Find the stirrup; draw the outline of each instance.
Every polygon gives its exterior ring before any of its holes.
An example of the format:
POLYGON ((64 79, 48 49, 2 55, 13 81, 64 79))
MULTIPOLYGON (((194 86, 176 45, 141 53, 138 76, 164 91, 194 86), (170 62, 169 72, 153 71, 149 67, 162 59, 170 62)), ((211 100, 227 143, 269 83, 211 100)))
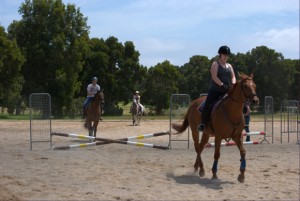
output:
POLYGON ((201 123, 198 127, 198 131, 203 131, 205 128, 205 124, 201 123))

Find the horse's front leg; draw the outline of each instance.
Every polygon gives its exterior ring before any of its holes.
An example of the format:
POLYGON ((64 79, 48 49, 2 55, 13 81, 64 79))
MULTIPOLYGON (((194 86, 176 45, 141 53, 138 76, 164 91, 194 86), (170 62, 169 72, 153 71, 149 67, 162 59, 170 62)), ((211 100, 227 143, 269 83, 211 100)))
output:
POLYGON ((87 118, 89 117, 86 117, 85 122, 85 124, 84 125, 88 132, 88 135, 91 136, 92 136, 91 129, 91 121, 87 118))
POLYGON ((216 179, 218 178, 217 175, 218 165, 218 161, 220 157, 220 153, 221 143, 222 139, 220 137, 216 136, 215 137, 215 146, 214 161, 212 168, 212 175, 213 173, 212 179, 216 179))
MULTIPOLYGON (((93 126, 94 134, 95 139, 96 138, 97 131, 98 123, 100 122, 96 121, 93 126)), ((97 140, 95 140, 95 141, 96 141, 97 140)))
POLYGON ((135 116, 133 112, 132 113, 132 124, 134 127, 135 123, 135 116))
POLYGON ((241 138, 236 140, 235 141, 235 142, 237 146, 240 151, 240 157, 241 155, 240 164, 240 173, 238 177, 238 181, 242 183, 244 182, 245 178, 246 162, 245 155, 246 157, 246 151, 243 144, 243 139, 241 138))
POLYGON ((93 126, 91 125, 90 124, 88 128, 89 134, 89 136, 93 137, 93 126))

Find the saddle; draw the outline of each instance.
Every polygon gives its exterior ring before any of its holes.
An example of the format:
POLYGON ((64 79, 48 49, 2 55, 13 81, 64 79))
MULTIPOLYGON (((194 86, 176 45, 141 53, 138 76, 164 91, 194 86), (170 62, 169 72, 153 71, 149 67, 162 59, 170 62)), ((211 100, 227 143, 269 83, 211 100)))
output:
MULTIPOLYGON (((228 98, 228 94, 224 94, 226 95, 219 97, 219 99, 211 104, 211 106, 208 111, 208 120, 207 118, 208 124, 210 124, 212 131, 215 132, 214 129, 214 128, 211 123, 211 119, 212 115, 216 109, 220 106, 222 102, 228 98)), ((205 103, 206 100, 205 100, 199 105, 198 109, 198 113, 199 112, 201 113, 203 110, 205 103)), ((227 142, 231 139, 225 139, 227 142)), ((213 135, 211 134, 211 136, 215 136, 213 135)))
MULTIPOLYGON (((219 99, 211 104, 210 108, 209 109, 209 113, 208 115, 210 120, 211 115, 220 104, 222 102, 228 97, 228 94, 224 94, 226 95, 219 97, 219 99)), ((200 114, 203 110, 206 100, 204 100, 198 107, 198 111, 200 114)))

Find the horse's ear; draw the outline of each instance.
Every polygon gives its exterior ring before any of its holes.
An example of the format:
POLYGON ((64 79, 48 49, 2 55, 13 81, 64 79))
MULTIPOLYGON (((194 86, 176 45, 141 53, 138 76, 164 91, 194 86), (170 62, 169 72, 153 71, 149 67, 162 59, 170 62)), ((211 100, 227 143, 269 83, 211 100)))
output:
POLYGON ((254 76, 252 72, 250 75, 250 76, 252 80, 254 76))

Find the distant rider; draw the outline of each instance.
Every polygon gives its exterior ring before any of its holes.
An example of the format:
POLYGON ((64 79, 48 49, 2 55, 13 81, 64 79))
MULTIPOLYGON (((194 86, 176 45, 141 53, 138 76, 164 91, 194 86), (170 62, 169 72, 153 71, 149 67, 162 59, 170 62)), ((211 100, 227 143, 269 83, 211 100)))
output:
MULTIPOLYGON (((136 103, 139 107, 141 112, 143 113, 144 109, 144 107, 140 102, 140 98, 139 91, 136 91, 133 97, 133 102, 136 103)), ((132 107, 131 110, 132 112, 132 107)))
POLYGON ((92 83, 87 86, 87 96, 83 104, 83 114, 82 118, 84 119, 86 115, 86 110, 87 106, 98 91, 100 91, 100 86, 96 83, 98 82, 98 78, 97 77, 93 77, 92 79, 92 83))

